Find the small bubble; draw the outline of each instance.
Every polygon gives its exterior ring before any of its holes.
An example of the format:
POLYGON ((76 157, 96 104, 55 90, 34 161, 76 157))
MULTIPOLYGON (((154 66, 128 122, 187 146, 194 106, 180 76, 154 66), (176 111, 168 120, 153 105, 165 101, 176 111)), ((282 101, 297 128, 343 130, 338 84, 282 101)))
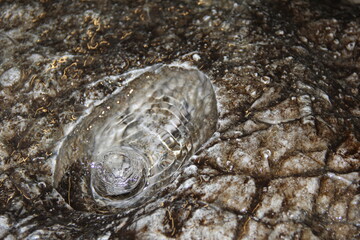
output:
POLYGON ((40 188, 46 188, 46 183, 44 182, 39 182, 38 185, 40 188))
POLYGON ((193 60, 198 61, 202 58, 197 54, 193 54, 192 56, 193 60))
POLYGON ((299 37, 299 38, 301 42, 306 43, 308 42, 308 39, 306 37, 302 36, 299 37))
POLYGON ((274 33, 279 36, 280 36, 284 35, 284 31, 283 30, 279 30, 274 33))
POLYGON ((351 42, 346 45, 346 49, 349 51, 353 51, 355 47, 356 43, 355 42, 351 42))
POLYGON ((260 78, 260 81, 265 84, 269 84, 271 81, 270 77, 266 76, 264 76, 260 78))

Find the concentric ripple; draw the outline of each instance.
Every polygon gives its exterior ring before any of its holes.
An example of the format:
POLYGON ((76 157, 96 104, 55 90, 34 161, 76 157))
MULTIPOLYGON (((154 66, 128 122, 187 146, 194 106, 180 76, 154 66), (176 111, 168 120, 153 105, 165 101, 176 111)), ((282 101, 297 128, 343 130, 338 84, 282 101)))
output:
POLYGON ((143 203, 154 195, 165 185, 171 181, 185 161, 194 154, 197 149, 209 139, 216 130, 217 116, 216 100, 212 85, 208 78, 197 69, 188 69, 176 66, 168 66, 154 67, 128 83, 120 92, 115 94, 96 107, 76 125, 72 132, 64 140, 57 156, 54 174, 54 185, 67 202, 75 209, 85 211, 100 211, 115 208, 126 208, 135 206, 143 203))

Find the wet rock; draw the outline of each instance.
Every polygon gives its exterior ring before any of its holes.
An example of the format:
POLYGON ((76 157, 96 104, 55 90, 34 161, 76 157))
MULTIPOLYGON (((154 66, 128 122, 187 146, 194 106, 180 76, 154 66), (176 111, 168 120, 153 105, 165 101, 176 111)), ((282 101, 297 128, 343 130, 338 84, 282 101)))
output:
POLYGON ((10 227, 8 218, 5 216, 1 216, 0 219, 0 237, 4 237, 9 230, 10 227))
POLYGON ((206 202, 242 213, 246 213, 250 209, 251 200, 255 194, 256 190, 256 186, 254 180, 250 178, 246 177, 236 176, 220 176, 193 186, 193 193, 201 195, 200 199, 206 202))
POLYGON ((0 30, 0 190, 0 238, 15 239, 199 239, 203 238, 246 239, 359 239, 359 180, 360 102, 359 97, 360 41, 360 7, 356 1, 265 0, 175 1, 57 1, 42 0, 38 1, 1 1, 0 30), (53 185, 54 157, 61 141, 71 130, 76 122, 100 100, 109 96, 126 84, 126 74, 160 63, 165 65, 175 62, 199 69, 206 74, 214 86, 219 117, 216 133, 195 155, 181 166, 177 178, 144 205, 118 212, 96 208, 96 213, 85 213, 74 210, 68 203, 77 200, 70 195, 61 196, 53 185))
POLYGON ((319 178, 288 178, 286 179, 280 179, 271 181, 264 194, 261 202, 256 210, 255 217, 266 223, 275 224, 284 221, 302 221, 310 216, 311 216, 315 197, 319 188, 319 178))
POLYGON ((15 84, 19 81, 21 77, 21 73, 20 70, 15 67, 14 67, 10 69, 1 74, 0 79, 0 84, 4 87, 9 87, 15 84))
POLYGON ((193 214, 191 218, 187 221, 182 230, 183 232, 179 239, 212 239, 210 238, 219 239, 233 239, 235 235, 237 223, 237 219, 236 215, 225 211, 219 211, 215 209, 197 209, 193 214))
POLYGON ((360 208, 356 204, 358 201, 358 194, 356 186, 358 186, 359 182, 359 173, 342 174, 338 174, 330 173, 321 178, 321 183, 318 196, 316 202, 316 211, 318 215, 325 221, 330 219, 333 222, 345 222, 349 223, 358 224, 360 220, 357 214, 360 208))
POLYGON ((359 169, 360 165, 360 143, 356 138, 354 135, 350 135, 337 149, 335 153, 333 153, 329 160, 329 167, 334 171, 340 172, 343 171, 347 171, 351 169, 359 169))

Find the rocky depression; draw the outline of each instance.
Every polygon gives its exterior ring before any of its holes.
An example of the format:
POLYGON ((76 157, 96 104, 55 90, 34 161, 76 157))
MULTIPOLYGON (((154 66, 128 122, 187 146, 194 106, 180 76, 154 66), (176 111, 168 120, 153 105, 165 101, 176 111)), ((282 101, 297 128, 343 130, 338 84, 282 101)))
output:
MULTIPOLYGON (((177 1, 60 1, 43 0, 39 1, 0 1, 0 193, 0 238, 11 239, 316 239, 359 239, 360 101, 359 97, 360 73, 360 8, 355 1, 308 1, 304 0, 244 1, 219 0, 177 1), (131 73, 156 66, 172 65, 189 67, 177 73, 181 77, 190 69, 205 77, 213 86, 217 112, 215 128, 206 126, 213 118, 201 113, 203 125, 194 129, 208 129, 206 138, 196 151, 192 150, 177 167, 174 175, 138 206, 131 204, 124 208, 109 208, 95 201, 91 186, 108 202, 121 201, 144 186, 151 186, 137 172, 128 167, 128 152, 132 158, 140 157, 126 146, 93 153, 88 175, 101 176, 104 181, 92 182, 79 171, 72 175, 60 173, 55 165, 70 136, 100 107, 108 107, 101 104, 127 87, 131 73), (121 167, 112 168, 115 159, 121 159, 121 167)), ((186 118, 165 128, 173 137, 156 132, 161 147, 177 149, 186 131, 175 131, 187 121, 191 123, 191 105, 164 97, 159 107, 173 105, 186 118)), ((152 118, 142 121, 145 111, 136 115, 136 125, 156 127, 152 118)), ((165 169, 173 163, 161 157, 156 169, 165 169)), ((107 136, 106 121, 101 132, 107 136)), ((117 119, 120 127, 123 122, 119 114, 117 119)), ((87 146, 85 142, 79 142, 78 146, 87 146)), ((146 91, 140 87, 146 100, 146 91)), ((73 171, 82 165, 73 165, 73 171)), ((87 149, 96 149, 97 144, 87 149)))

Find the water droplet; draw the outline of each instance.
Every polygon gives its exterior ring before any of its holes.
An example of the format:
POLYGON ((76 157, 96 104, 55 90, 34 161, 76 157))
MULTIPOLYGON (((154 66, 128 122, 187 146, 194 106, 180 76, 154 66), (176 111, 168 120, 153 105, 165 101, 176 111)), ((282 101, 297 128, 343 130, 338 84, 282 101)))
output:
POLYGON ((267 84, 269 84, 271 81, 270 77, 266 76, 262 76, 264 77, 260 77, 262 78, 260 79, 262 83, 267 84))
POLYGON ((347 50, 350 51, 354 50, 356 43, 355 42, 351 42, 347 44, 346 47, 347 50))
POLYGON ((284 35, 284 31, 283 30, 279 30, 274 33, 279 36, 280 36, 284 35))

